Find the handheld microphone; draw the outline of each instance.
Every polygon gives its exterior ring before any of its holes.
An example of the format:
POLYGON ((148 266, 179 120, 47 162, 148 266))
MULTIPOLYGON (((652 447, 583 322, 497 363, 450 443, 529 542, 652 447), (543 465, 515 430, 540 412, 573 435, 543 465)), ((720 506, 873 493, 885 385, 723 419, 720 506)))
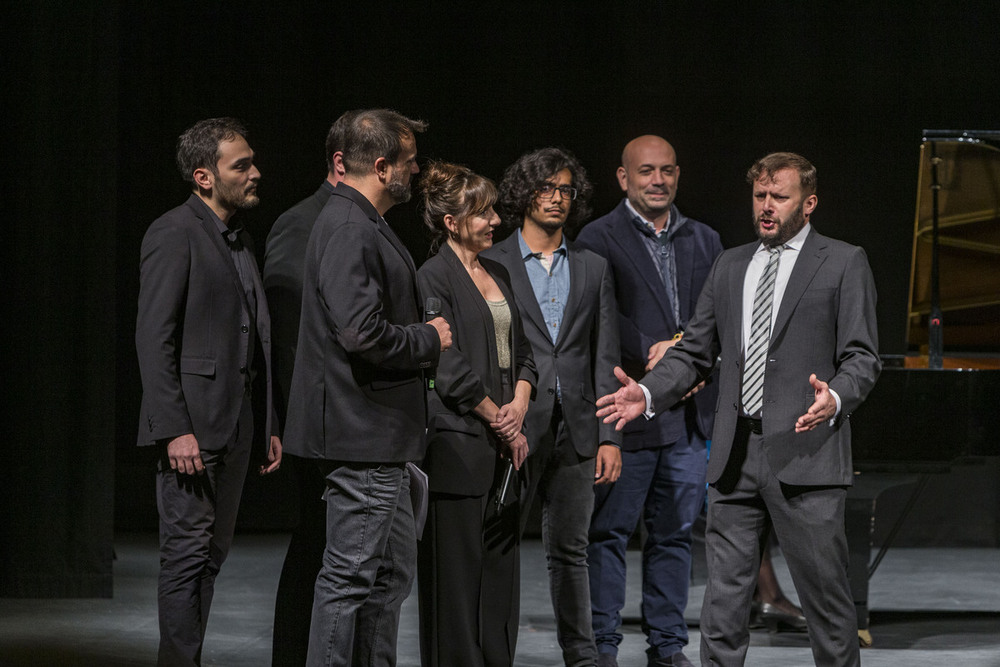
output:
POLYGON ((500 514, 507 503, 507 496, 514 471, 513 461, 506 461, 506 467, 503 480, 495 498, 495 508, 497 513, 500 514))
MULTIPOLYGON (((441 302, 439 298, 435 297, 428 297, 425 302, 425 323, 431 320, 441 316, 441 302)), ((435 387, 436 367, 429 364, 425 371, 425 378, 428 391, 433 391, 435 387)))

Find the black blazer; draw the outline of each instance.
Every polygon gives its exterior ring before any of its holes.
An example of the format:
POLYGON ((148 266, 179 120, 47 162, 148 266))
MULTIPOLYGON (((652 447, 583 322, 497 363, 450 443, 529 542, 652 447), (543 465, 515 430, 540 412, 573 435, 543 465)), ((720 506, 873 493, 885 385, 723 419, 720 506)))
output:
MULTIPOLYGON (((619 312, 620 340, 623 370, 635 379, 643 377, 649 347, 656 342, 670 339, 694 311, 697 300, 715 259, 723 251, 719 234, 706 225, 685 216, 673 205, 671 215, 678 228, 673 242, 677 265, 677 281, 681 322, 676 322, 660 277, 623 200, 614 210, 584 226, 577 238, 577 244, 593 251, 607 260, 612 269, 619 312)), ((661 447, 674 442, 693 426, 707 439, 712 436, 712 422, 717 394, 712 382, 693 399, 658 413, 654 420, 633 420, 624 428, 624 450, 661 447)))
MULTIPOLYGON (((244 397, 250 325, 255 327, 264 353, 267 388, 267 436, 277 432, 276 420, 272 418, 270 326, 266 297, 254 262, 253 276, 258 301, 256 322, 250 322, 250 308, 229 250, 206 205, 193 193, 186 202, 154 221, 143 238, 140 261, 140 287, 135 339, 143 390, 138 445, 151 445, 193 432, 203 450, 220 449, 235 430, 244 397)), ((246 247, 252 247, 248 233, 239 236, 246 247)))
MULTIPOLYGON (((453 346, 442 354, 436 372, 435 391, 429 398, 428 449, 422 466, 428 474, 431 491, 467 495, 484 495, 489 491, 494 476, 496 451, 489 426, 472 411, 487 395, 500 406, 502 387, 492 315, 484 299, 461 262, 449 246, 444 245, 439 253, 425 262, 417 273, 421 297, 438 297, 442 304, 442 316, 450 323, 453 339, 453 346)), ((496 262, 480 256, 480 262, 497 283, 511 309, 511 333, 510 344, 512 363, 508 378, 513 389, 518 380, 526 380, 533 386, 532 399, 537 377, 530 344, 524 334, 521 320, 506 270, 496 262)))
POLYGON ((580 457, 594 457, 600 443, 621 444, 621 433, 616 431, 613 424, 605 424, 595 416, 595 397, 615 392, 617 383, 612 370, 620 362, 618 316, 610 267, 603 257, 567 242, 570 289, 557 342, 552 341, 527 273, 516 233, 484 252, 483 256, 498 260, 508 271, 524 325, 525 334, 531 344, 538 373, 538 395, 529 410, 527 418, 529 444, 536 447, 538 438, 549 426, 556 401, 556 379, 558 374, 561 389, 563 418, 571 442, 580 457))
POLYGON ((301 319, 284 442, 285 452, 305 458, 372 463, 397 463, 420 460, 424 455, 426 416, 421 366, 436 363, 440 352, 440 340, 434 328, 424 323, 416 286, 414 265, 408 251, 363 194, 342 182, 334 190, 315 223, 306 249, 301 319))
POLYGON ((291 385, 301 310, 303 283, 304 261, 308 240, 316 220, 335 188, 325 180, 314 194, 298 203, 280 216, 273 225, 266 240, 263 270, 263 282, 270 307, 274 372, 277 390, 276 401, 278 415, 285 421, 291 385))

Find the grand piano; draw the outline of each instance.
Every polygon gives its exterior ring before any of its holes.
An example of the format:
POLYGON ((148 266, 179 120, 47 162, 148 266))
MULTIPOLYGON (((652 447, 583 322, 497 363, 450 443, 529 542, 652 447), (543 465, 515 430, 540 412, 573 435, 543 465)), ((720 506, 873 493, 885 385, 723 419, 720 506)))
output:
POLYGON ((861 646, 873 644, 869 628, 868 583, 931 475, 947 472, 957 462, 1000 455, 1000 234, 1000 132, 925 130, 921 143, 909 295, 907 342, 914 354, 883 358, 885 368, 867 400, 851 417, 855 483, 848 496, 846 523, 850 554, 849 575, 858 616, 861 646), (894 486, 909 494, 909 500, 873 559, 872 542, 878 495, 894 486))

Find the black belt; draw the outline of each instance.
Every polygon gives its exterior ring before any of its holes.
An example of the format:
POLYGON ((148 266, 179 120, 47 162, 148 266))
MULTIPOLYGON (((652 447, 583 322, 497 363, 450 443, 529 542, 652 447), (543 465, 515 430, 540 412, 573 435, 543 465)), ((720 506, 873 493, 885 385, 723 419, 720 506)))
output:
POLYGON ((740 416, 737 423, 739 427, 746 429, 748 431, 758 435, 762 434, 762 419, 740 416))

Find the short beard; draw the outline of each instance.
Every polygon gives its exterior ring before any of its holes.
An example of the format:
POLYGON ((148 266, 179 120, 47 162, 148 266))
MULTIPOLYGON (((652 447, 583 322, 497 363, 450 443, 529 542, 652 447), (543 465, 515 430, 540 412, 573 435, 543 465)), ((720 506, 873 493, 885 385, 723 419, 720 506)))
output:
POLYGON ((389 195, 396 204, 400 204, 408 202, 412 196, 412 192, 409 184, 405 183, 400 180, 391 180, 386 185, 389 195))
POLYGON ((766 247, 776 247, 785 244, 801 231, 805 225, 804 206, 804 201, 796 209, 790 218, 779 226, 777 236, 769 238, 760 237, 760 223, 756 216, 753 219, 755 232, 766 247))
POLYGON ((561 222, 550 222, 546 221, 542 222, 537 222, 535 223, 539 228, 548 233, 553 233, 560 230, 564 229, 566 225, 566 221, 565 220, 561 222))
POLYGON ((215 187, 215 195, 220 205, 229 210, 244 210, 253 208, 259 204, 259 198, 256 194, 252 194, 234 187, 225 186, 217 183, 215 187))

